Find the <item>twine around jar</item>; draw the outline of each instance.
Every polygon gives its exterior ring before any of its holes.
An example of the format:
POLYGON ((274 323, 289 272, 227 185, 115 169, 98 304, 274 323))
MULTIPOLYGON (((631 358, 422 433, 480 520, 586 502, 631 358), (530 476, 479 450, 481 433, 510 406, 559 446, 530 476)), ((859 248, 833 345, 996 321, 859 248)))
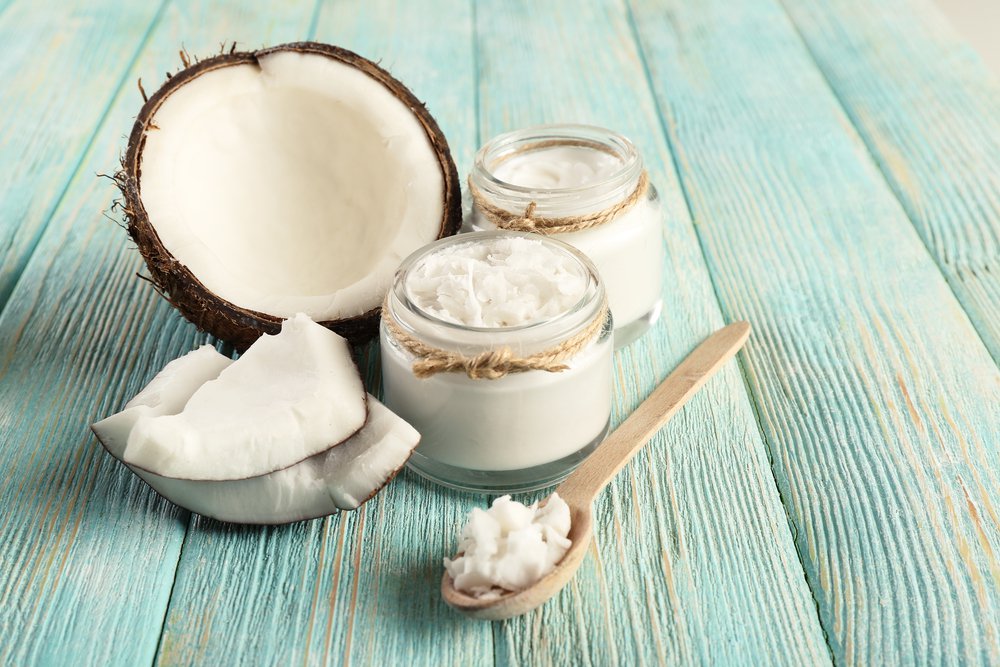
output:
POLYGON ((569 368, 564 362, 578 353, 601 331, 608 314, 608 306, 605 298, 597 315, 584 329, 553 347, 525 357, 517 357, 509 347, 503 347, 471 356, 433 346, 428 344, 404 330, 390 312, 388 293, 382 305, 382 320, 388 331, 399 344, 416 358, 412 365, 412 371, 415 376, 422 379, 444 372, 464 372, 470 379, 499 379, 509 374, 537 370, 560 372, 569 368))
MULTIPOLYGON (((497 228, 509 231, 531 232, 546 235, 583 230, 609 223, 628 211, 646 196, 649 186, 648 171, 642 170, 636 186, 628 196, 608 208, 595 212, 575 216, 545 217, 534 215, 538 204, 532 200, 522 213, 513 212, 491 203, 480 189, 476 187, 470 176, 468 183, 470 195, 479 212, 497 228)), ((517 154, 554 146, 583 146, 614 154, 608 147, 593 142, 567 139, 558 139, 534 143, 504 156, 503 161, 517 154)))

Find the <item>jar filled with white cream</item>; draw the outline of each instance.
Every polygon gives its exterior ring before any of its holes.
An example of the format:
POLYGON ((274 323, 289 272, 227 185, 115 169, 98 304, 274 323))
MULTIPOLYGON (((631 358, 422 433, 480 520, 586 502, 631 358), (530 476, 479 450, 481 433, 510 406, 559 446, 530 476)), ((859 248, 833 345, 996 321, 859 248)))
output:
POLYGON ((493 231, 464 234, 440 240, 417 251, 402 263, 384 303, 380 337, 384 403, 421 433, 421 441, 408 464, 415 472, 444 485, 459 489, 498 492, 526 491, 546 487, 563 479, 597 446, 607 433, 612 399, 612 321, 603 286, 596 268, 582 253, 565 243, 539 235, 493 231))
POLYGON ((661 310, 662 246, 662 212, 659 197, 648 177, 637 149, 626 137, 603 128, 581 125, 549 125, 529 128, 496 136, 479 151, 468 183, 473 207, 465 225, 466 230, 504 229, 549 235, 577 247, 593 260, 604 282, 615 323, 615 348, 620 348, 636 340, 656 322, 661 310))

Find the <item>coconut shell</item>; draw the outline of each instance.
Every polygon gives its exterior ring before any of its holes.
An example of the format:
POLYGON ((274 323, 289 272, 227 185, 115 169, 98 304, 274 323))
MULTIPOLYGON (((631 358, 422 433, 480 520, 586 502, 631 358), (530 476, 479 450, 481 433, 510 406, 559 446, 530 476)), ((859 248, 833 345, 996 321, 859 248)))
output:
MULTIPOLYGON (((461 189, 456 168, 445 137, 426 107, 404 85, 375 63, 351 51, 327 44, 300 41, 254 51, 225 53, 192 64, 169 78, 143 105, 132 129, 122 167, 115 179, 124 198, 123 210, 128 232, 136 244, 148 268, 151 281, 159 293, 200 329, 230 343, 241 352, 264 333, 278 333, 283 318, 244 308, 218 296, 205 287, 187 267, 176 260, 162 243, 143 205, 140 186, 142 155, 147 132, 156 130, 153 119, 161 104, 177 89, 207 72, 235 65, 256 64, 259 57, 279 51, 289 51, 322 55, 356 68, 380 83, 408 107, 423 127, 440 164, 444 183, 442 218, 437 239, 457 233, 461 224, 461 189)), ((380 312, 379 306, 360 315, 344 319, 319 322, 357 345, 365 342, 377 335, 380 312)))

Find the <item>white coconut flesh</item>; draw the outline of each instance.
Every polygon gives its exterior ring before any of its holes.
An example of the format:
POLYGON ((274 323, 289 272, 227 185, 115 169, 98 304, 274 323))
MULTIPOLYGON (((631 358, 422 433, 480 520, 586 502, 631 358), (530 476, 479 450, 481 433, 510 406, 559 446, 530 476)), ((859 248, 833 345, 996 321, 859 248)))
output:
POLYGON ((208 71, 174 90, 155 112, 142 151, 139 187, 144 210, 164 247, 212 293, 242 308, 284 318, 302 311, 316 321, 344 319, 364 313, 379 305, 401 259, 439 235, 444 211, 444 178, 441 165, 425 130, 412 111, 381 83, 356 68, 321 54, 278 51, 258 57, 259 64, 232 65, 208 71))
MULTIPOLYGON (((132 466, 129 467, 163 497, 188 510, 220 520, 241 523, 274 524, 324 516, 340 510, 354 509, 378 491, 404 464, 419 441, 419 433, 372 397, 368 396, 369 417, 364 427, 344 443, 283 470, 244 480, 220 481, 195 481, 163 477, 132 466)), ((138 421, 146 417, 176 414, 203 384, 214 379, 233 362, 208 345, 169 363, 121 412, 92 425, 93 430, 109 453, 123 463, 130 434, 138 421)))
POLYGON ((342 443, 362 427, 367 417, 366 392, 345 340, 301 314, 283 322, 280 333, 261 336, 236 362, 221 370, 216 378, 199 385, 177 414, 142 415, 131 429, 123 457, 127 463, 165 477, 195 480, 228 480, 254 477, 285 468, 342 443))

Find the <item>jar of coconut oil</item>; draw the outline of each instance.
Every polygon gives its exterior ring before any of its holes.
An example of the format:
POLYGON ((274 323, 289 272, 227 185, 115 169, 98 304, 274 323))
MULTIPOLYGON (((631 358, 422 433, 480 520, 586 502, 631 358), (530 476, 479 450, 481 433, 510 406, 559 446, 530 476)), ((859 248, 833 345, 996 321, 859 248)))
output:
POLYGON ((546 125, 515 131, 495 137, 478 152, 469 183, 473 211, 466 224, 466 230, 504 229, 549 235, 582 250, 596 265, 604 282, 615 323, 614 342, 616 349, 635 341, 656 322, 661 309, 662 245, 662 212, 658 194, 649 180, 636 147, 626 137, 603 128, 580 125, 546 125))
POLYGON ((546 236, 494 231, 463 234, 429 244, 403 261, 384 303, 380 340, 385 404, 421 432, 421 441, 408 464, 415 472, 443 485, 466 490, 509 492, 534 490, 559 482, 602 441, 608 430, 612 395, 612 319, 599 273, 589 259, 573 247, 546 236))

